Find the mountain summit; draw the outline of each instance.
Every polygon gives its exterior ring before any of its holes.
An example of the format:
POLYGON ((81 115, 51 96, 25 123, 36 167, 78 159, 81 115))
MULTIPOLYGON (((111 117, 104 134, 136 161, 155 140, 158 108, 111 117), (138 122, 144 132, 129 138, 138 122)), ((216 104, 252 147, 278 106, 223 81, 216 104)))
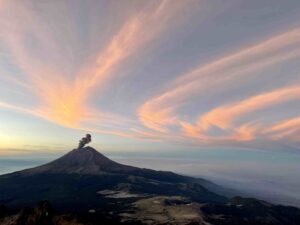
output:
POLYGON ((69 152, 65 155, 47 164, 30 169, 24 170, 19 173, 26 174, 83 174, 98 175, 106 173, 116 172, 120 172, 136 170, 137 168, 120 164, 111 160, 91 147, 87 147, 79 149, 75 149, 69 152))

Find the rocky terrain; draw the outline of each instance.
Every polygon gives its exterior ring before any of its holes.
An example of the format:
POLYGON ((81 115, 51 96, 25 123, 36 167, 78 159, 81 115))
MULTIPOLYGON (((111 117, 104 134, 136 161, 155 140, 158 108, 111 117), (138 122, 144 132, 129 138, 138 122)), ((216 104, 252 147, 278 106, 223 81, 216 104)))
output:
POLYGON ((300 224, 300 210, 294 207, 278 206, 254 199, 237 197, 230 200, 227 204, 205 203, 193 202, 186 198, 179 196, 157 196, 140 199, 130 204, 126 205, 126 209, 120 210, 116 210, 116 208, 111 208, 109 212, 101 209, 91 209, 85 212, 59 212, 53 209, 51 205, 48 201, 42 201, 36 207, 32 208, 27 207, 17 211, 7 209, 3 206, 0 207, 0 225, 92 225, 143 224, 150 225, 163 224, 192 225, 192 224, 205 225, 296 225, 300 224))

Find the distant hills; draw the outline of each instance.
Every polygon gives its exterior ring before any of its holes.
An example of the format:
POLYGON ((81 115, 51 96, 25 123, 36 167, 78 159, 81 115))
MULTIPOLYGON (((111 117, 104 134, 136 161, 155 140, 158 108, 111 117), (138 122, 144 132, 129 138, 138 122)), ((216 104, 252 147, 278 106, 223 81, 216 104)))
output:
MULTIPOLYGON (((112 221, 120 223, 136 223, 165 224, 171 222, 177 224, 187 224, 191 223, 204 224, 300 224, 300 210, 292 207, 278 206, 254 199, 238 198, 230 198, 235 194, 230 190, 219 186, 207 180, 183 176, 170 172, 145 169, 120 164, 109 159, 91 147, 87 147, 80 149, 75 149, 63 156, 51 162, 44 165, 0 176, 0 205, 3 204, 2 213, 0 208, 0 224, 4 224, 14 215, 6 208, 15 209, 26 207, 32 207, 42 200, 46 200, 60 213, 76 213, 91 224, 99 224, 91 218, 97 218, 103 221, 112 221)), ((55 224, 53 218, 46 223, 55 224)))

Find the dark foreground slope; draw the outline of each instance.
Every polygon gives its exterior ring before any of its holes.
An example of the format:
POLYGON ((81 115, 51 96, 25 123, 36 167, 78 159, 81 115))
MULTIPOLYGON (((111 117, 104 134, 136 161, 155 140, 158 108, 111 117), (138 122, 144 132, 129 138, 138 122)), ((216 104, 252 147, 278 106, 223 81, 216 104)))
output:
POLYGON ((80 209, 84 209, 94 207, 102 207, 111 202, 111 199, 117 200, 121 194, 127 200, 131 200, 131 197, 137 198, 140 197, 158 195, 165 195, 169 196, 176 195, 184 196, 200 202, 216 202, 223 203, 228 199, 220 195, 216 194, 204 187, 204 185, 211 187, 218 187, 208 181, 200 179, 194 179, 189 177, 181 176, 171 172, 156 171, 148 169, 142 169, 130 166, 120 164, 109 159, 91 147, 87 147, 82 149, 75 149, 60 158, 49 163, 38 167, 0 176, 0 203, 10 206, 31 206, 40 200, 47 199, 56 207, 63 209, 75 208, 80 209), (108 200, 107 195, 115 197, 108 200))
POLYGON ((40 202, 35 208, 24 208, 15 213, 0 205, 0 225, 109 225, 130 224, 139 225, 144 224, 155 225, 159 224, 194 225, 284 225, 300 225, 300 210, 292 207, 278 206, 254 199, 250 199, 238 197, 234 198, 227 204, 220 204, 214 203, 200 204, 178 196, 169 197, 163 196, 144 198, 129 204, 127 210, 113 210, 107 213, 100 210, 92 210, 85 212, 67 212, 61 213, 52 208, 50 203, 46 201, 40 202))

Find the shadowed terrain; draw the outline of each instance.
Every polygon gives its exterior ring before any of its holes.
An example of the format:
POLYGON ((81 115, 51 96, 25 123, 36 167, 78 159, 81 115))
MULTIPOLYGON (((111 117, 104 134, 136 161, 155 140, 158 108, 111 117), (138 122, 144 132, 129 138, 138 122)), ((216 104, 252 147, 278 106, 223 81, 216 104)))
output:
POLYGON ((60 158, 44 165, 0 176, 0 224, 6 225, 10 224, 21 225, 54 224, 58 225, 69 224, 201 224, 205 225, 212 224, 254 224, 270 224, 274 225, 293 224, 299 224, 300 218, 300 210, 293 207, 278 206, 255 199, 237 197, 231 198, 234 192, 217 185, 207 180, 183 176, 170 172, 145 169, 125 165, 112 161, 91 147, 86 147, 81 149, 75 149, 60 158))
POLYGON ((73 209, 76 204, 80 205, 80 208, 102 206, 107 203, 107 198, 101 193, 108 190, 117 191, 121 191, 125 193, 139 195, 168 195, 166 196, 179 195, 189 197, 196 201, 215 202, 226 202, 227 198, 220 195, 216 194, 204 187, 205 185, 217 188, 219 187, 205 180, 181 176, 171 172, 157 171, 146 169, 142 169, 120 164, 113 161, 104 156, 91 147, 87 147, 80 149, 75 149, 60 158, 49 163, 38 167, 0 176, 0 200, 3 204, 15 207, 25 205, 32 206, 38 201, 45 199, 51 201, 53 205, 64 209, 70 207, 73 209))

